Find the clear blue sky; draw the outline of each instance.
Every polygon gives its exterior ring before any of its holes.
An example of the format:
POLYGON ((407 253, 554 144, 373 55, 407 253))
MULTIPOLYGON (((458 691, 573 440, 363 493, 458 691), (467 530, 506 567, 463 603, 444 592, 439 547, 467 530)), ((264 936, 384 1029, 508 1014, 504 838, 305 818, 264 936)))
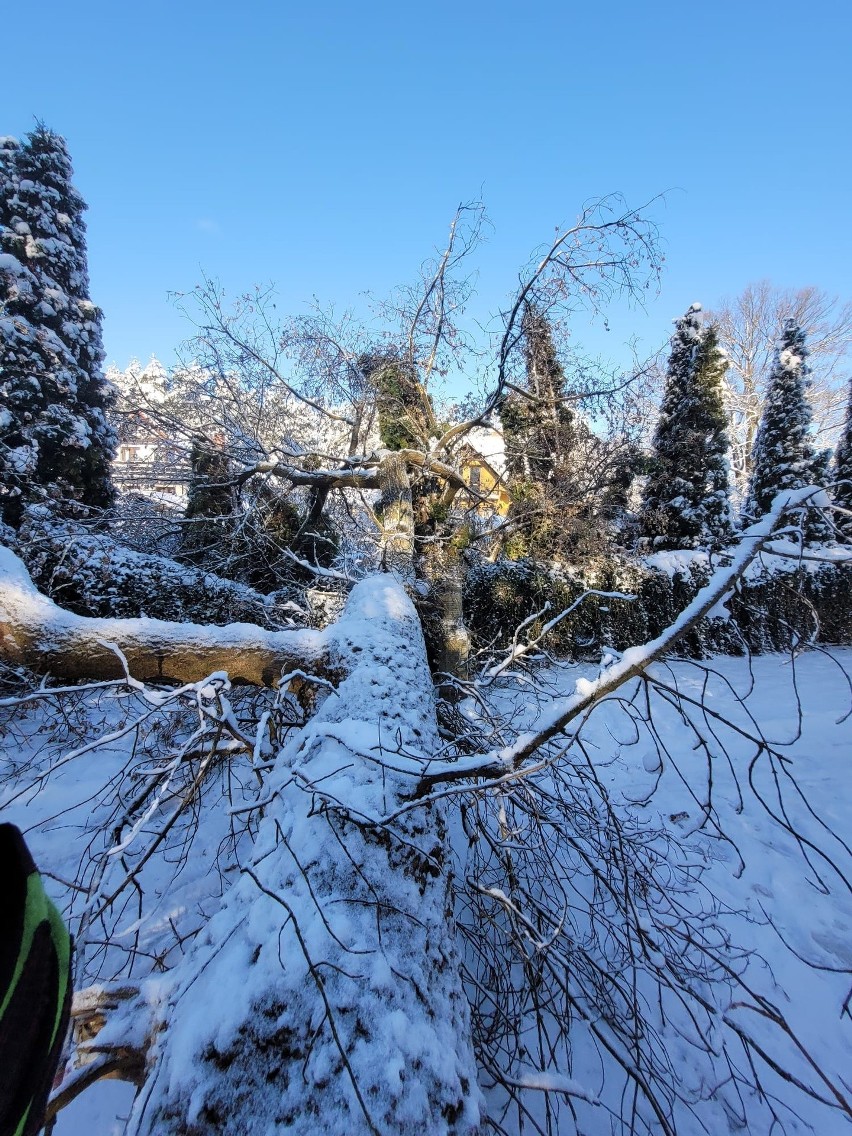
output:
POLYGON ((667 0, 526 0, 433 0, 428 4, 339 0, 297 4, 284 0, 151 0, 144 4, 45 0, 5 26, 0 132, 21 136, 38 116, 68 139, 88 214, 92 298, 104 309, 107 358, 120 364, 156 353, 167 361, 187 330, 165 294, 193 286, 202 268, 234 292, 271 279, 280 288, 282 308, 295 312, 313 295, 342 307, 411 279, 419 263, 442 238, 457 202, 482 197, 495 228, 480 257, 480 313, 495 312, 512 289, 518 266, 590 197, 619 189, 632 205, 669 190, 657 213, 669 259, 661 295, 645 317, 616 318, 612 333, 581 331, 580 340, 615 357, 632 330, 654 345, 669 335, 669 321, 697 298, 707 305, 764 276, 785 287, 814 284, 849 298, 852 257, 852 99, 849 82, 852 32, 851 0, 671 2, 667 0))

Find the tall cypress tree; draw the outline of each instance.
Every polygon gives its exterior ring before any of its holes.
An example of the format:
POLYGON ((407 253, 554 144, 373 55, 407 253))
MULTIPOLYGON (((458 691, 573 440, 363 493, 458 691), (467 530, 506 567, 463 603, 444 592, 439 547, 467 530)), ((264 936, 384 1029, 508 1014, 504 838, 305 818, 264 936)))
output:
MULTIPOLYGON (((816 451, 809 438, 812 413, 806 396, 808 368, 805 334, 792 318, 785 323, 775 354, 762 415, 752 454, 752 475, 747 499, 743 511, 745 520, 750 521, 767 512, 777 492, 827 484, 827 454, 816 451)), ((832 532, 821 514, 810 512, 805 533, 808 540, 828 539, 832 532)))
POLYGON ((507 396, 500 409, 505 441, 508 472, 512 478, 541 483, 551 480, 571 449, 577 424, 575 411, 567 404, 568 386, 563 367, 557 355, 549 322, 537 308, 527 302, 522 319, 526 369, 525 386, 530 398, 515 393, 507 396))
MULTIPOLYGON (((844 427, 835 453, 833 479, 836 483, 833 493, 835 503, 841 508, 852 514, 852 383, 851 381, 844 427)), ((846 543, 852 543, 852 515, 845 516, 841 514, 836 517, 835 524, 846 543)))
POLYGON ((104 508, 114 500, 110 469, 116 437, 105 416, 115 395, 102 372, 101 311, 90 301, 83 211, 87 208, 72 183, 72 167, 64 139, 40 124, 19 147, 12 139, 0 145, 0 389, 5 407, 0 413, 0 505, 4 520, 17 525, 26 504, 49 497, 104 508))
POLYGON ((512 558, 527 556, 575 560, 598 556, 608 548, 635 475, 636 453, 623 436, 597 437, 576 405, 583 397, 559 359, 550 322, 542 311, 529 303, 524 306, 522 325, 525 365, 524 391, 507 394, 500 408, 506 452, 506 467, 512 502, 504 550, 512 558))
POLYGON ((522 322, 525 359, 525 394, 511 393, 504 399, 499 410, 504 436, 508 485, 513 500, 509 516, 512 534, 507 545, 510 556, 548 556, 556 555, 571 540, 566 538, 566 496, 571 496, 570 459, 580 424, 575 411, 567 402, 568 382, 555 348, 551 326, 545 315, 529 302, 524 307, 522 322))
POLYGON ((731 539, 734 532, 729 485, 729 442, 722 398, 722 383, 727 363, 712 326, 703 327, 700 304, 693 304, 683 317, 677 320, 671 344, 663 403, 654 436, 650 475, 644 493, 642 517, 645 531, 658 548, 692 548, 717 546, 731 539))

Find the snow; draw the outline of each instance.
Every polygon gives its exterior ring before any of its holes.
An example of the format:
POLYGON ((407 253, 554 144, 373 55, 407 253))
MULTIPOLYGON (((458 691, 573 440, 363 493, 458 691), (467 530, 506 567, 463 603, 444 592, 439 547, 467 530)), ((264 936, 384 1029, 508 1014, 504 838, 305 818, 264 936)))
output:
POLYGON ((27 444, 7 451, 6 460, 10 468, 21 476, 25 476, 33 472, 36 467, 38 456, 38 447, 34 444, 27 444))
POLYGON ((504 476, 506 472, 506 461, 505 442, 502 431, 492 426, 477 426, 468 431, 464 436, 463 441, 479 454, 499 476, 504 476))
MULTIPOLYGON (((710 1041, 721 1055, 726 1020, 747 1028, 757 1045, 781 1059, 801 1081, 825 1092, 814 1069, 768 1017, 747 1007, 775 1005, 815 1063, 841 1088, 852 1064, 852 1024, 847 1001, 852 985, 852 857, 846 840, 852 827, 852 650, 831 652, 810 652, 799 657, 717 658, 707 663, 669 662, 652 669, 651 677, 733 720, 728 728, 696 706, 651 693, 656 740, 642 723, 637 679, 616 700, 605 701, 583 727, 584 753, 592 759, 607 809, 625 826, 635 823, 656 851, 661 872, 669 872, 679 908, 700 912, 711 894, 719 899, 717 940, 754 995, 716 983, 705 986, 702 995, 717 1005, 710 1041), (761 730, 771 748, 764 751, 756 738, 761 730), (697 743, 709 734, 709 752, 697 743), (678 882, 679 865, 690 865, 678 882)), ((756 1135, 773 1131, 766 1103, 747 1089, 741 1095, 705 1054, 696 1024, 667 1007, 667 1025, 654 1016, 655 995, 647 991, 650 1026, 661 1031, 669 1063, 692 1110, 678 1113, 680 1136, 743 1130, 756 1135)), ((580 1020, 571 1029, 571 1074, 559 1064, 540 1070, 506 1070, 512 1083, 598 1102, 618 1112, 623 1073, 580 1020)), ((849 1131, 849 1120, 796 1092, 757 1060, 762 1079, 789 1132, 839 1136, 849 1131)), ((591 665, 565 665, 541 673, 538 686, 569 698, 578 685, 595 681, 591 665)), ((520 725, 530 720, 529 691, 507 687, 496 695, 508 717, 520 725)), ((663 923, 644 915, 638 920, 648 937, 648 964, 668 969, 671 957, 658 947, 663 923)), ((579 1132, 611 1131, 609 1126, 576 1102, 579 1132)), ((593 929, 573 912, 566 932, 580 939, 593 929)), ((488 889, 503 906, 518 902, 494 884, 488 889)), ((505 1099, 496 1088, 487 1095, 492 1109, 499 1109, 505 1099)), ((576 1132, 566 1115, 563 1132, 576 1132)))
POLYGON ((28 270, 14 255, 6 253, 0 253, 0 271, 6 271, 18 276, 28 276, 28 270))
MULTIPOLYGON (((134 1024, 164 1021, 157 1092, 183 1100, 189 1123, 220 1090, 226 1075, 210 1063, 209 1053, 229 1056, 243 1030, 257 1027, 250 1008, 262 1005, 282 1032, 309 1021, 316 1038, 303 1062, 305 1083, 331 1098, 329 1132, 346 1130, 358 1108, 337 1051, 324 1034, 322 1009, 309 959, 323 959, 325 988, 336 1008, 348 1058, 379 1112, 424 1133, 430 1101, 411 1071, 420 1064, 447 1094, 470 1069, 456 1042, 467 1016, 452 980, 458 964, 452 943, 440 938, 445 898, 441 887, 406 876, 349 821, 334 826, 340 808, 361 816, 387 815, 410 798, 411 777, 440 746, 411 603, 391 577, 374 577, 356 586, 340 622, 323 634, 324 648, 347 665, 348 675, 303 730, 290 730, 256 786, 257 755, 231 754, 212 770, 195 812, 178 820, 163 851, 140 867, 141 901, 103 913, 112 935, 107 949, 79 921, 92 904, 61 882, 83 878, 95 898, 108 895, 175 809, 196 766, 177 743, 193 717, 165 693, 144 697, 108 687, 72 696, 61 716, 45 701, 13 713, 0 752, 0 805, 5 819, 24 827, 50 892, 68 914, 79 945, 78 980, 137 982, 134 1024), (112 835, 127 800, 156 775, 161 779, 136 819, 112 835), (383 910, 384 949, 375 950, 376 912, 383 910), (396 922, 390 911, 416 910, 418 922, 396 922), (426 989, 437 1016, 424 1022, 422 994, 426 989), (81 750, 105 734, 112 738, 94 753, 81 750)), ((852 1068, 852 1019, 841 1011, 852 980, 852 868, 849 850, 822 826, 843 837, 852 829, 852 650, 836 653, 652 664, 655 736, 637 715, 639 679, 600 706, 581 727, 584 750, 613 815, 636 827, 674 882, 678 905, 700 913, 709 893, 720 899, 718 944, 730 937, 732 962, 760 997, 779 1007, 819 1066, 837 1081, 852 1068), (773 748, 760 748, 756 722, 773 748), (731 716, 731 728, 712 715, 731 716)), ((744 1108, 750 1134, 769 1136, 766 1103, 728 1082, 704 1055, 696 1023, 670 1006, 659 1036, 694 1111, 679 1115, 681 1136, 728 1132, 744 1108)), ((596 1045, 591 1021, 572 1025, 573 1057, 549 1065, 519 1053, 506 1078, 535 1100, 570 1097, 582 1132, 610 1131, 608 1112, 619 1113, 618 1070, 596 1045)), ((767 1019, 744 1008, 747 999, 716 982, 702 993, 716 1007, 711 1041, 719 1054, 726 1020, 746 1024, 758 1044, 782 1055, 809 1084, 814 1073, 767 1019)), ((127 1086, 99 1086, 61 1114, 55 1136, 112 1136, 131 1105, 127 1086)), ((821 1136, 849 1131, 841 1117, 763 1070, 791 1132, 803 1132, 786 1109, 794 1107, 821 1136)), ((599 690, 601 668, 563 666, 539 675, 558 705, 599 690)), ((515 703, 520 746, 552 712, 550 695, 539 706, 528 689, 505 684, 493 690, 495 702, 515 703)), ((425 862, 440 855, 442 815, 434 803, 427 817, 413 810, 401 835, 425 862)), ((243 723, 246 703, 217 674, 186 691, 243 723)), ((541 953, 572 935, 581 948, 584 927, 575 907, 566 925, 539 928, 535 950, 541 953)), ((639 919, 650 966, 670 966, 662 929, 644 912, 639 919)), ((482 882, 483 900, 519 918, 524 915, 506 882, 482 882)), ((610 665, 628 671, 648 655, 638 647, 610 665)), ((300 1092, 281 1086, 280 1101, 296 1108, 300 1092)), ((464 1100, 473 1126, 478 1102, 475 1091, 464 1100)), ((456 853, 464 862, 468 838, 460 834, 456 853)), ((264 1120, 246 1111, 246 1133, 264 1120)), ((239 1059, 230 1090, 239 1097, 239 1059)), ((566 769, 583 767, 574 750, 566 769)), ((566 1112, 564 1135, 575 1132, 566 1112)))
POLYGON ((672 578, 679 575, 684 575, 688 577, 693 566, 706 566, 709 561, 708 555, 705 551, 684 549, 685 550, 659 551, 643 557, 643 562, 647 567, 664 573, 672 578))

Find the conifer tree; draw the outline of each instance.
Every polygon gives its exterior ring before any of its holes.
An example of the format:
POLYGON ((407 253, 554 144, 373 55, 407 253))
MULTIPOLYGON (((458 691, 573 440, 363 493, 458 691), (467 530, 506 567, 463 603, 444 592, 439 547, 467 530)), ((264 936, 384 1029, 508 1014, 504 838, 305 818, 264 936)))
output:
POLYGON ((506 453, 506 468, 512 500, 510 515, 511 533, 507 548, 512 557, 526 556, 551 557, 573 543, 566 534, 566 497, 573 497, 570 473, 570 456, 582 425, 568 400, 568 382, 553 341, 552 329, 545 315, 530 303, 525 303, 522 321, 525 358, 525 394, 511 393, 503 401, 500 410, 506 453))
MULTIPOLYGON (((841 508, 852 514, 852 383, 850 383, 849 398, 843 430, 836 449, 834 463, 833 480, 836 484, 833 493, 835 503, 841 508)), ((852 516, 839 514, 836 519, 835 524, 846 543, 852 543, 852 516)))
MULTIPOLYGON (((826 484, 828 455, 816 451, 809 438, 812 413, 806 395, 808 368, 805 334, 793 319, 787 319, 775 355, 762 416, 752 455, 752 475, 743 512, 745 520, 750 521, 768 511, 776 494, 782 491, 826 484)), ((809 541, 827 539, 831 534, 830 527, 821 515, 810 511, 804 534, 809 541)))
POLYGON ((650 475, 644 493, 642 515, 644 530, 657 548, 696 548, 717 546, 733 538, 734 526, 730 501, 727 423, 722 400, 722 382, 727 364, 712 326, 703 327, 700 304, 694 304, 677 322, 671 345, 663 403, 654 436, 650 475))
MULTIPOLYGON (((532 304, 525 304, 522 325, 525 360, 525 393, 513 392, 505 397, 500 408, 505 444, 508 485, 513 499, 502 548, 511 559, 528 556, 549 559, 588 559, 606 553, 622 517, 636 469, 636 448, 623 436, 614 434, 604 438, 593 432, 577 404, 584 395, 574 388, 557 353, 552 328, 546 316, 532 304)), ((585 397, 595 397, 594 388, 585 397)))
POLYGON ((109 472, 116 437, 105 416, 114 395, 102 372, 101 314, 89 298, 83 200, 72 184, 72 167, 64 139, 39 124, 21 146, 9 139, 0 144, 0 391, 5 409, 0 413, 0 506, 4 520, 17 525, 26 504, 49 497, 104 509, 114 498, 109 472))
POLYGON ((504 401, 500 411, 506 447, 507 465, 510 477, 541 483, 551 480, 571 449, 577 424, 574 409, 567 404, 568 386, 563 367, 557 356, 550 325, 546 317, 528 302, 525 306, 522 322, 525 350, 527 398, 518 394, 510 394, 504 401))

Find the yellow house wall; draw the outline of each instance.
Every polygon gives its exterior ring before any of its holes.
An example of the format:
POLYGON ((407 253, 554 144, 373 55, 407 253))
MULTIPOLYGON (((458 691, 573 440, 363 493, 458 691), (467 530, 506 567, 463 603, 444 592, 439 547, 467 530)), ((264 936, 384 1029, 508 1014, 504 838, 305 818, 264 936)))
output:
POLYGON ((483 505, 477 507, 483 510, 487 508, 493 510, 500 516, 506 516, 509 510, 511 499, 505 487, 498 476, 487 463, 473 459, 462 464, 462 474, 466 482, 470 483, 472 469, 476 468, 480 469, 480 478, 479 491, 480 495, 489 498, 487 506, 483 505))

